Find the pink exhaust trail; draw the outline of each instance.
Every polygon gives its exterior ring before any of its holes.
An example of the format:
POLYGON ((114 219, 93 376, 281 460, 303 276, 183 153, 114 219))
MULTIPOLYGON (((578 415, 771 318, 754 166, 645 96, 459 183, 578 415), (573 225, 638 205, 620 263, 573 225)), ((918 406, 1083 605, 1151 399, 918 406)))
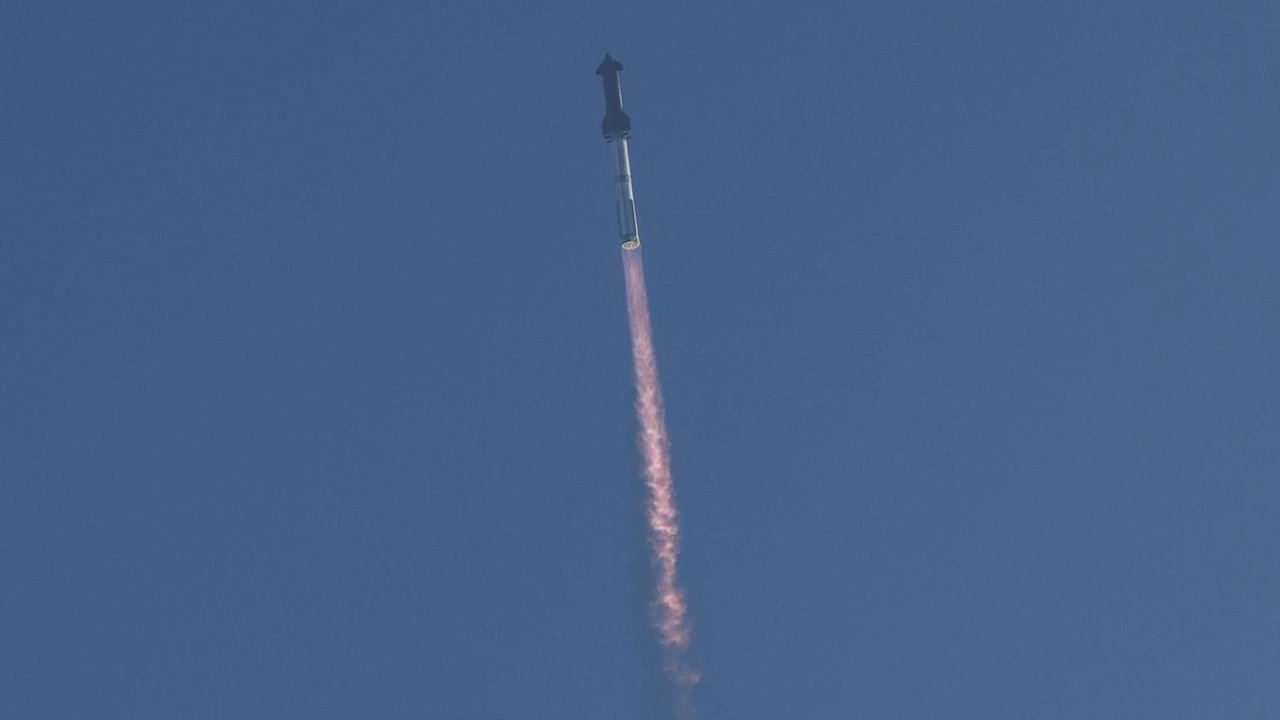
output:
POLYGON ((651 554, 656 573, 656 585, 651 607, 653 620, 666 654, 666 669, 678 689, 678 712, 681 717, 693 717, 688 692, 699 679, 698 673, 684 662, 683 654, 690 642, 690 631, 684 594, 677 581, 677 563, 679 548, 679 527, 670 462, 669 441, 663 414, 663 404, 650 323, 641 252, 638 248, 622 251, 632 345, 637 414, 640 426, 637 441, 644 465, 644 477, 648 492, 646 506, 651 554))

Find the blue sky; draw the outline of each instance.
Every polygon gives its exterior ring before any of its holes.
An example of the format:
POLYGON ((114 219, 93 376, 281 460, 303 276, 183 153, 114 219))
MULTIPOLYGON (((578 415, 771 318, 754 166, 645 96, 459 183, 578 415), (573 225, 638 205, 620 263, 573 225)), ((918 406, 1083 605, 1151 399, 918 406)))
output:
POLYGON ((11 3, 0 10, 3 158, 0 162, 0 369, 1 709, 20 718, 668 718, 644 604, 648 587, 610 157, 601 137, 600 56, 621 59, 640 224, 685 537, 681 571, 695 622, 691 658, 704 675, 694 697, 702 718, 1254 718, 1280 715, 1278 367, 1280 128, 1280 9, 1271 2, 1187 3, 313 3, 11 3))

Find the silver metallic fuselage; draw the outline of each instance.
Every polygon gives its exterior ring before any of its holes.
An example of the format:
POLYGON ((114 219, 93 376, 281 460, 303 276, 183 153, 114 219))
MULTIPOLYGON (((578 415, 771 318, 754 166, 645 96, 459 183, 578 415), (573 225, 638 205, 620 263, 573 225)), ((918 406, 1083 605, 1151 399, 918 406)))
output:
POLYGON ((605 108, 605 114, 601 127, 605 140, 613 146, 615 162, 615 180, 617 191, 617 211, 620 235, 623 249, 632 250, 639 247, 637 221, 629 157, 628 141, 631 129, 631 121, 623 109, 622 96, 619 72, 623 70, 623 65, 607 54, 595 73, 602 76, 605 108))
POLYGON ((634 249, 639 247, 639 240, 636 211, 629 158, 628 141, 625 137, 616 137, 608 139, 614 150, 617 197, 617 210, 620 238, 621 236, 623 249, 634 249))

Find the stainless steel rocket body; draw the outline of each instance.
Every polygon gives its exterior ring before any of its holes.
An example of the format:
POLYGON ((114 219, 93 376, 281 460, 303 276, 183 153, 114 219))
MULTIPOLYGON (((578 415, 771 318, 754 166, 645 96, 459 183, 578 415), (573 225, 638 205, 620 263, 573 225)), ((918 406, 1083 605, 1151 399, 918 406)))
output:
POLYGON ((617 212, 620 237, 623 249, 634 249, 639 247, 639 240, 637 219, 629 158, 628 141, 624 138, 618 138, 611 141, 615 154, 616 183, 617 195, 617 212))
POLYGON ((602 76, 605 105, 605 116, 601 126, 605 140, 614 148, 618 225, 623 249, 632 250, 640 247, 629 157, 628 140, 630 136, 631 121, 622 108, 622 95, 618 73, 623 69, 622 64, 613 59, 610 55, 606 55, 596 73, 602 76))

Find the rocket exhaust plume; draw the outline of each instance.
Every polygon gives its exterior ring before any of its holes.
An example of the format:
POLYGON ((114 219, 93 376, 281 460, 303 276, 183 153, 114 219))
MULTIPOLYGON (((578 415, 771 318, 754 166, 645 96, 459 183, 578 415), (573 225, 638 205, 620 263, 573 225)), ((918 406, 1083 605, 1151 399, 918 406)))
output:
POLYGON ((689 644, 689 626, 684 594, 677 581, 677 564, 680 534, 669 455, 669 442, 663 414, 663 404, 650 323, 641 252, 638 248, 622 251, 633 356, 636 408, 639 426, 637 441, 644 468, 644 478, 647 490, 646 507, 651 557, 657 575, 651 609, 652 618, 664 650, 666 671, 676 685, 678 714, 684 718, 693 717, 688 693, 699 678, 699 674, 685 663, 683 655, 689 644))

